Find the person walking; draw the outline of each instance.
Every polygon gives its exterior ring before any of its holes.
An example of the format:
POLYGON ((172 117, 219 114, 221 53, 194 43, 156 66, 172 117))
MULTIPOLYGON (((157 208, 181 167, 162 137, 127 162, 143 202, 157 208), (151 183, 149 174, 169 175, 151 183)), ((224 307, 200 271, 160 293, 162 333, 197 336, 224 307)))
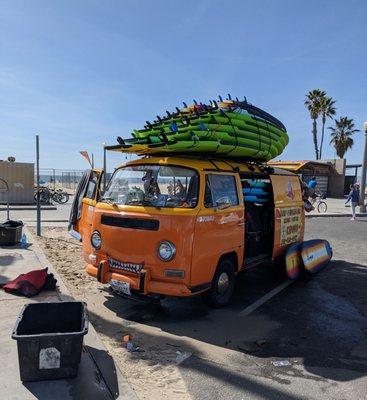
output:
POLYGON ((348 196, 347 200, 345 204, 346 204, 350 201, 351 201, 352 215, 351 221, 352 219, 352 221, 356 220, 356 208, 359 203, 359 186, 358 184, 354 184, 348 196))

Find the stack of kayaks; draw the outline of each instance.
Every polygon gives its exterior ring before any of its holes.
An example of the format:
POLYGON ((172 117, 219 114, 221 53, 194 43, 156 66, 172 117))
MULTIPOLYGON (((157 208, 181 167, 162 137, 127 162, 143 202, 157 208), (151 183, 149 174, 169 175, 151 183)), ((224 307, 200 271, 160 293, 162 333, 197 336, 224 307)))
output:
POLYGON ((272 195, 271 184, 267 182, 255 181, 247 181, 248 187, 243 188, 244 201, 251 203, 257 203, 264 204, 272 202, 272 195))
POLYGON ((118 138, 118 144, 116 150, 140 155, 169 154, 192 155, 192 154, 246 159, 264 162, 274 158, 280 155, 288 143, 288 136, 284 125, 278 120, 266 112, 244 101, 232 100, 229 95, 228 100, 211 101, 209 105, 195 102, 188 107, 184 102, 184 107, 172 113, 168 112, 166 116, 157 118, 153 123, 147 121, 143 130, 134 130, 132 134, 133 138, 127 139, 118 138))

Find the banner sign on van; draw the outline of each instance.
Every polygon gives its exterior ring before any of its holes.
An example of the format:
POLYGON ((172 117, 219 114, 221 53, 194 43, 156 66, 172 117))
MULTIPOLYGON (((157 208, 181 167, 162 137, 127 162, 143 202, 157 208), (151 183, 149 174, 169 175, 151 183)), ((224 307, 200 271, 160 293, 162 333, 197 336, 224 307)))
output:
POLYGON ((280 208, 276 210, 278 217, 280 213, 280 244, 285 245, 296 242, 301 240, 302 220, 302 207, 287 207, 285 208, 280 208))

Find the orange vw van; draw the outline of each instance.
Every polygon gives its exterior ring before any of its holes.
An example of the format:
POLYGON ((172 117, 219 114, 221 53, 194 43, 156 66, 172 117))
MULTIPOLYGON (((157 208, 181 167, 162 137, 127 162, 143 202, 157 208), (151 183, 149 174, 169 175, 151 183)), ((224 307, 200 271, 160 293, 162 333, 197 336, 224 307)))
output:
POLYGON ((72 234, 82 240, 87 272, 103 283, 109 283, 113 289, 127 296, 141 295, 156 298, 167 296, 190 296, 202 294, 207 302, 216 308, 228 304, 233 293, 237 273, 267 260, 281 258, 289 245, 302 240, 304 232, 304 209, 299 178, 292 173, 264 165, 215 159, 203 159, 191 157, 146 157, 126 163, 115 170, 106 188, 102 191, 102 171, 94 170, 85 173, 77 191, 71 213, 69 227, 72 234))

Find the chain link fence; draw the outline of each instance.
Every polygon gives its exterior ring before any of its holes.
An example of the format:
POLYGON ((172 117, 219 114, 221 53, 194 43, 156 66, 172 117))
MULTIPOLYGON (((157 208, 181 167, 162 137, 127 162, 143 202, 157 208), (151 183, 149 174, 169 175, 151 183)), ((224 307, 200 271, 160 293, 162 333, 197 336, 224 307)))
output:
POLYGON ((83 171, 62 171, 61 179, 62 185, 64 188, 73 190, 75 191, 77 186, 79 183, 82 177, 83 173, 83 171))
MULTIPOLYGON (((74 170, 56 169, 52 169, 40 168, 40 186, 46 186, 53 189, 63 188, 63 189, 68 191, 70 194, 74 193, 81 179, 84 172, 83 170, 74 170)), ((106 182, 108 183, 112 174, 107 172, 106 177, 106 182)), ((36 183, 37 180, 36 175, 34 182, 36 183)))
MULTIPOLYGON (((47 186, 53 188, 59 188, 68 189, 68 191, 74 192, 78 184, 82 177, 84 171, 80 170, 72 170, 54 169, 50 169, 40 168, 40 186, 47 186)), ((36 183, 36 177, 35 180, 36 183)))

